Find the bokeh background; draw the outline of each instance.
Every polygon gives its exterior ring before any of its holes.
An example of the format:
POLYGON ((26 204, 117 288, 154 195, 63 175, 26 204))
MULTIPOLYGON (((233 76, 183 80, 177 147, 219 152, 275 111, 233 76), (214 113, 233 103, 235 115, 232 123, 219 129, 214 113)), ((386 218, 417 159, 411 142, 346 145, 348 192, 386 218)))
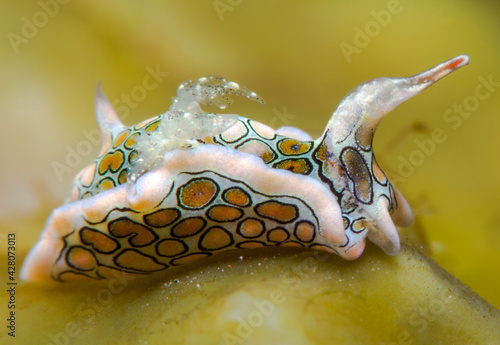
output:
POLYGON ((273 126, 294 125, 318 137, 339 101, 356 85, 366 80, 384 76, 407 76, 415 74, 457 55, 469 54, 470 64, 399 107, 383 121, 375 137, 375 150, 379 163, 389 174, 415 210, 416 222, 412 230, 437 262, 496 307, 500 307, 500 205, 498 200, 500 181, 498 177, 500 137, 499 62, 500 4, 490 1, 394 1, 283 1, 216 0, 148 1, 10 1, 2 0, 0 55, 0 127, 3 139, 0 148, 0 232, 4 240, 7 232, 16 231, 22 258, 36 241, 50 210, 62 203, 73 176, 96 156, 99 146, 95 141, 94 90, 100 79, 107 96, 116 106, 125 123, 132 124, 167 110, 177 87, 184 80, 218 73, 259 93, 266 101, 265 106, 243 99, 235 99, 235 105, 228 110, 273 126), (442 129, 447 139, 423 150, 416 142, 428 142, 435 128, 442 129), (144 85, 145 77, 155 72, 157 83, 144 85), (482 80, 493 80, 488 85, 475 93, 482 80), (466 107, 463 116, 456 113, 460 106, 466 107))

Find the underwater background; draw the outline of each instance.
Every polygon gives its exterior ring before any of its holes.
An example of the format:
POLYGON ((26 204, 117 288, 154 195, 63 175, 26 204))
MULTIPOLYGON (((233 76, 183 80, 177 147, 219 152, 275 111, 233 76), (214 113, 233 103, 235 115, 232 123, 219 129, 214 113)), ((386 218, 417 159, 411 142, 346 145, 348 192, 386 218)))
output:
MULTIPOLYGON (((49 0, 16 2, 1 0, 0 83, 0 127, 2 131, 0 182, 0 244, 5 242, 9 232, 17 236, 17 268, 37 240, 50 211, 62 203, 75 174, 97 156, 100 146, 94 114, 94 91, 98 81, 126 125, 130 125, 168 110, 178 85, 186 80, 218 73, 253 90, 266 100, 265 106, 236 97, 232 107, 219 113, 235 113, 277 128, 286 125, 300 127, 317 139, 341 99, 354 87, 364 81, 380 77, 404 77, 416 74, 460 54, 470 55, 471 63, 402 105, 383 120, 375 136, 374 149, 378 162, 413 208, 417 220, 411 229, 402 229, 402 236, 496 308, 500 308, 500 178, 500 96, 500 3, 489 1, 432 1, 428 0, 352 1, 250 1, 246 0, 124 1, 65 1, 49 0), (146 88, 143 81, 149 74, 156 82, 146 88), (437 128, 444 133, 437 142, 433 136, 437 128)), ((0 249, 2 273, 6 265, 6 250, 0 249)), ((39 298, 36 286, 29 286, 25 292, 39 298)))

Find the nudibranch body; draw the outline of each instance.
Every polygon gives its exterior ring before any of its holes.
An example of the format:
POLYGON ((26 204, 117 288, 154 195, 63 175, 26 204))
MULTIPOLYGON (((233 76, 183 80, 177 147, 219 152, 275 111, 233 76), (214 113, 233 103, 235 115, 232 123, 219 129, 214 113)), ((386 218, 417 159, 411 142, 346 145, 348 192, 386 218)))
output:
POLYGON ((77 175, 66 204, 53 211, 39 242, 31 251, 22 269, 22 278, 29 280, 109 279, 117 271, 133 274, 146 274, 185 264, 221 251, 268 246, 293 246, 331 251, 346 259, 354 259, 361 255, 367 238, 392 255, 398 253, 400 246, 396 225, 407 226, 414 220, 411 210, 405 199, 391 184, 377 163, 372 151, 373 135, 381 119, 403 101, 414 96, 446 75, 469 62, 468 56, 461 55, 416 76, 405 78, 379 78, 361 84, 343 99, 330 120, 323 135, 315 141, 298 129, 287 127, 275 130, 261 123, 236 115, 222 115, 204 112, 199 105, 229 106, 231 101, 226 95, 240 95, 264 103, 258 95, 244 87, 216 76, 182 83, 168 112, 130 127, 124 126, 98 86, 96 96, 96 114, 102 137, 102 149, 97 159, 77 175))

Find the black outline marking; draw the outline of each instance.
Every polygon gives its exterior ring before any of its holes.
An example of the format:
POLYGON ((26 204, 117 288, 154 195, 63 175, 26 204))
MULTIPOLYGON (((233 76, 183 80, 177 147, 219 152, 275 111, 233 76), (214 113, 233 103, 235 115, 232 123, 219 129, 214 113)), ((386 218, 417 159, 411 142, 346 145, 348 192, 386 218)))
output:
POLYGON ((316 226, 309 221, 307 220, 302 220, 295 223, 294 231, 293 233, 296 239, 297 238, 300 242, 305 243, 309 243, 313 242, 316 237, 317 230, 316 226), (299 236, 297 236, 298 225, 303 223, 307 223, 313 226, 313 235, 311 240, 307 241, 302 240, 299 236))
POLYGON ((267 138, 263 136, 256 130, 252 124, 252 122, 255 122, 263 125, 265 125, 257 121, 249 119, 245 119, 248 121, 246 121, 248 125, 252 131, 254 133, 259 137, 265 140, 274 140, 278 137, 277 136, 276 132, 273 133, 273 137, 271 138, 267 138))
POLYGON ((171 207, 169 208, 163 208, 155 211, 151 213, 146 214, 142 217, 145 224, 154 228, 163 228, 172 224, 176 222, 182 215, 182 214, 177 208, 171 207), (171 221, 165 224, 160 226, 151 224, 147 219, 147 218, 160 212, 164 212, 166 210, 174 210, 177 212, 177 216, 171 221))
POLYGON ((159 120, 153 121, 151 122, 144 127, 139 130, 146 132, 147 132, 148 136, 150 132, 155 132, 158 128, 160 124, 161 120, 162 119, 157 119, 159 120), (158 126, 153 130, 149 130, 150 127, 156 124, 157 122, 158 124, 158 126))
POLYGON ((272 166, 272 168, 290 171, 296 174, 305 175, 303 176, 310 175, 313 170, 313 167, 309 159, 305 158, 287 158, 274 163, 272 166), (304 161, 305 164, 307 168, 304 172, 296 172, 292 170, 278 167, 278 165, 283 163, 290 162, 296 162, 298 161, 304 161))
POLYGON ((218 135, 217 137, 219 137, 224 143, 233 144, 237 142, 243 138, 248 135, 249 131, 248 127, 247 126, 244 121, 243 121, 239 119, 238 118, 238 122, 241 123, 246 130, 246 133, 237 139, 232 141, 229 141, 223 138, 222 136, 224 132, 218 135))
POLYGON ((382 169, 376 160, 375 156, 373 154, 372 156, 372 161, 371 168, 372 168, 370 172, 372 174, 373 178, 373 180, 377 182, 378 184, 382 186, 387 187, 389 180, 387 176, 382 169), (374 164, 378 166, 379 169, 385 177, 385 183, 383 183, 380 181, 379 181, 374 172, 374 164))
POLYGON ((155 251, 158 256, 162 257, 166 257, 171 258, 184 254, 189 251, 189 248, 185 242, 181 240, 170 238, 166 238, 157 242, 155 246, 155 251), (158 246, 165 241, 174 241, 179 242, 184 246, 184 250, 174 255, 163 255, 159 253, 159 251, 158 246))
POLYGON ((223 223, 232 222, 236 221, 240 219, 244 216, 245 212, 239 208, 234 206, 228 205, 223 205, 217 204, 209 207, 205 213, 205 216, 210 220, 219 223, 223 223), (211 210, 218 207, 225 207, 237 210, 241 213, 240 214, 239 216, 233 219, 227 220, 219 220, 215 218, 213 218, 210 215, 211 210))
POLYGON ((202 250, 211 251, 217 251, 228 247, 234 244, 235 242, 233 236, 230 231, 220 226, 213 226, 208 229, 201 235, 198 244, 198 249, 202 250), (202 243, 204 239, 208 234, 211 231, 215 229, 218 229, 223 231, 228 235, 230 240, 229 244, 223 246, 218 248, 211 248, 213 249, 203 247, 202 243))
POLYGON ((372 151, 373 137, 374 139, 375 130, 372 128, 370 129, 371 133, 371 137, 370 142, 368 147, 367 147, 360 143, 360 141, 358 137, 360 132, 363 128, 361 125, 355 132, 354 134, 354 138, 356 143, 361 150, 368 153, 368 152, 372 151))
POLYGON ((355 223, 359 221, 363 221, 367 219, 365 217, 361 217, 352 221, 351 225, 349 227, 352 232, 356 234, 358 234, 366 230, 367 228, 366 223, 364 226, 361 230, 354 230, 353 227, 355 223))
POLYGON ((78 232, 79 237, 81 242, 86 245, 91 246, 94 251, 99 253, 102 254, 111 254, 115 252, 119 249, 121 248, 119 241, 118 241, 110 236, 101 231, 85 226, 81 228, 80 228, 78 232), (114 250, 105 252, 100 250, 94 246, 94 243, 87 243, 84 239, 82 234, 84 231, 88 231, 97 233, 101 235, 112 241, 116 244, 116 248, 114 250))
POLYGON ((99 161, 99 163, 97 166, 97 174, 100 176, 105 176, 108 171, 114 174, 122 168, 127 160, 127 156, 125 155, 124 151, 120 149, 117 149, 113 151, 109 151, 105 154, 102 157, 99 161), (104 158, 109 155, 112 156, 119 152, 123 155, 122 156, 123 160, 119 167, 115 170, 112 169, 111 164, 108 164, 108 165, 106 169, 102 174, 101 171, 100 166, 104 158))
POLYGON ((284 138, 276 142, 276 146, 278 151, 284 156, 289 157, 304 155, 310 152, 314 147, 314 141, 302 141, 295 139, 287 137, 284 137, 284 138), (306 151, 294 153, 286 153, 282 151, 281 145, 287 141, 294 141, 300 144, 309 144, 310 146, 306 151))
POLYGON ((188 254, 180 257, 178 257, 171 260, 170 260, 169 264, 173 266, 182 266, 188 264, 190 264, 204 258, 208 257, 212 255, 212 253, 208 252, 197 252, 195 253, 188 254), (200 254, 204 254, 207 256, 198 259, 191 262, 182 264, 177 264, 173 262, 176 260, 182 259, 184 258, 195 255, 199 255, 200 254))
POLYGON ((178 188, 177 189, 176 193, 177 201, 177 205, 181 207, 182 209, 191 210, 200 210, 204 208, 210 204, 216 199, 219 194, 221 188, 220 187, 217 182, 210 178, 204 177, 198 177, 200 178, 195 178, 191 179, 178 188), (188 185, 199 180, 207 180, 211 182, 215 185, 215 191, 213 195, 205 204, 200 207, 191 207, 184 205, 181 201, 180 193, 181 194, 182 193, 182 189, 188 185))
POLYGON ((125 143, 129 136, 133 131, 129 128, 126 129, 118 134, 114 139, 113 137, 113 142, 112 149, 116 149, 117 148, 125 143), (122 133, 126 133, 124 132, 128 132, 125 137, 120 144, 116 145, 116 140, 122 133))
POLYGON ((93 222, 90 221, 83 217, 82 218, 87 224, 92 225, 97 225, 102 224, 106 222, 111 213, 115 211, 124 213, 125 212, 131 212, 136 214, 143 213, 127 207, 122 208, 118 208, 118 207, 109 211, 104 217, 101 221, 93 222))
POLYGON ((241 184, 247 188, 251 193, 262 196, 266 198, 271 199, 271 197, 277 198, 286 197, 294 200, 307 208, 315 220, 316 224, 319 224, 319 221, 313 209, 305 202, 301 199, 295 196, 289 195, 269 195, 259 192, 255 190, 249 185, 243 181, 234 179, 213 171, 209 170, 204 170, 199 172, 187 172, 187 171, 179 173, 179 175, 184 174, 193 176, 210 173, 215 175, 221 178, 232 182, 241 184))
POLYGON ((98 189, 104 191, 106 190, 109 190, 116 187, 116 182, 113 178, 109 177, 106 177, 100 180, 96 183, 96 188, 100 188, 98 189), (106 180, 111 181, 113 185, 113 187, 109 189, 105 189, 102 187, 101 186, 106 180))
POLYGON ((287 246, 287 244, 292 243, 297 244, 301 247, 303 248, 305 247, 304 243, 297 241, 292 240, 290 241, 282 242, 276 245, 280 246, 294 248, 296 248, 296 246, 287 246))
POLYGON ((127 238, 128 243, 134 248, 140 248, 145 247, 150 245, 159 239, 159 237, 156 232, 149 228, 143 224, 137 222, 127 217, 119 217, 108 222, 107 227, 109 234, 118 239, 127 238), (140 234, 136 231, 132 231, 128 234, 119 236, 114 234, 111 228, 115 223, 124 221, 131 222, 135 225, 138 225, 143 228, 147 230, 152 234, 154 238, 146 244, 140 245, 133 244, 132 241, 140 234))
POLYGON ((236 186, 232 187, 230 187, 226 189, 221 193, 221 197, 223 201, 231 205, 237 206, 240 207, 246 207, 250 206, 253 202, 252 198, 250 194, 240 187, 236 186), (239 205, 231 202, 226 198, 226 193, 235 189, 237 189, 247 195, 249 200, 247 204, 243 205, 239 205))
POLYGON ((115 271, 121 272, 129 274, 138 274, 142 275, 151 274, 151 272, 141 272, 128 270, 120 268, 115 266, 115 267, 102 264, 101 263, 96 271, 96 275, 104 279, 114 279, 112 278, 104 277, 99 271, 100 268, 103 267, 114 270, 115 271))
MULTIPOLYGON (((312 153, 311 157, 318 167, 318 176, 322 182, 328 185, 330 190, 336 197, 339 205, 344 193, 344 187, 339 193, 336 189, 333 180, 331 180, 323 173, 324 167, 324 161, 317 158, 318 152, 324 144, 326 152, 329 156, 328 158, 332 157, 333 155, 327 151, 327 145, 325 141, 327 136, 325 132, 325 139, 319 143, 312 153)), ((337 162, 340 164, 342 162, 337 162)))
POLYGON ((201 232, 205 228, 207 224, 207 220, 202 217, 198 216, 192 216, 194 217, 190 217, 182 218, 178 223, 171 227, 170 232, 171 238, 177 239, 178 238, 185 238, 195 236, 201 232), (181 223, 185 222, 191 219, 198 219, 202 220, 203 224, 201 228, 196 232, 192 234, 185 236, 178 236, 174 234, 175 228, 177 228, 181 223))
POLYGON ((100 276, 96 277, 86 274, 83 272, 74 271, 70 270, 66 270, 58 273, 57 272, 57 277, 56 279, 53 275, 52 278, 55 280, 57 280, 61 282, 69 282, 73 281, 74 283, 74 280, 64 280, 61 276, 66 273, 72 273, 78 275, 84 276, 95 280, 101 280, 104 278, 100 276))
POLYGON ((266 238, 269 243, 278 244, 283 243, 289 240, 291 236, 289 231, 287 229, 278 226, 266 232, 266 238), (285 232, 287 235, 286 239, 282 241, 275 241, 270 239, 270 236, 272 232, 276 231, 280 231, 280 230, 285 232))
POLYGON ((359 202, 366 205, 369 205, 373 203, 374 193, 372 172, 370 170, 362 154, 352 147, 348 146, 344 147, 340 153, 340 159, 345 169, 347 175, 353 184, 354 191, 354 195, 359 202), (344 156, 348 150, 353 152, 356 157, 360 159, 360 161, 366 169, 367 174, 369 181, 366 182, 369 184, 369 197, 368 201, 364 201, 360 197, 358 192, 357 183, 352 176, 354 176, 345 163, 344 156))
POLYGON ((135 161, 139 156, 139 152, 135 149, 131 151, 130 151, 128 155, 127 160, 128 163, 131 167, 135 162, 135 161), (135 154, 136 155, 135 158, 133 158, 131 157, 135 154))
POLYGON ((276 222, 280 224, 287 224, 295 222, 299 217, 300 216, 299 212, 299 208, 294 204, 288 204, 271 198, 268 200, 255 205, 253 208, 254 212, 259 216, 266 219, 269 219, 276 222), (273 203, 273 202, 279 204, 293 207, 295 211, 295 215, 292 219, 284 221, 270 217, 271 216, 262 215, 257 209, 264 204, 273 203))
POLYGON ((262 140, 257 138, 249 138, 234 147, 234 149, 238 150, 242 152, 247 153, 259 158, 267 165, 271 163, 278 158, 278 156, 271 146, 262 140), (245 151, 240 150, 241 147, 252 141, 257 142, 262 144, 268 147, 269 151, 273 154, 272 158, 266 162, 261 156, 257 156, 257 155, 253 153, 249 153, 245 151))
POLYGON ((236 247, 240 249, 253 249, 260 248, 271 245, 275 245, 274 243, 270 244, 267 243, 262 241, 257 241, 254 240, 250 241, 244 241, 236 243, 236 247), (252 248, 242 248, 241 246, 249 243, 258 243, 263 245, 258 247, 252 248))
POLYGON ((261 236, 266 232, 266 228, 265 223, 263 220, 257 218, 251 217, 247 217, 238 223, 236 229, 236 233, 242 237, 246 239, 252 239, 257 238, 261 236), (249 220, 251 220, 249 219, 258 221, 262 226, 262 231, 259 235, 253 236, 246 236, 241 233, 240 229, 242 225, 245 221, 249 220))
POLYGON ((131 273, 136 271, 138 272, 142 272, 149 273, 161 271, 166 269, 170 267, 166 264, 161 263, 156 260, 155 257, 147 255, 142 252, 132 248, 128 248, 123 250, 118 254, 114 256, 113 257, 113 261, 117 268, 118 267, 126 269, 131 270, 131 273), (125 253, 131 251, 135 252, 147 258, 148 258, 152 259, 154 263, 165 266, 164 268, 155 270, 151 270, 147 271, 124 266, 120 265, 117 261, 119 257, 120 257, 125 253))
POLYGON ((99 266, 99 262, 93 251, 83 246, 79 245, 75 245, 70 247, 69 247, 65 255, 65 261, 67 265, 68 266, 82 272, 87 272, 92 271, 98 267, 99 266), (72 264, 69 258, 71 251, 76 248, 80 248, 91 253, 94 258, 96 262, 95 267, 94 267, 90 269, 83 269, 79 267, 72 264))
POLYGON ((141 132, 136 130, 133 134, 132 132, 131 135, 124 141, 123 145, 124 149, 131 151, 129 150, 132 150, 133 152, 134 147, 137 142, 134 138, 138 136, 142 136, 142 134, 141 132), (132 139, 136 142, 130 146, 127 146, 127 142, 131 139, 132 139))

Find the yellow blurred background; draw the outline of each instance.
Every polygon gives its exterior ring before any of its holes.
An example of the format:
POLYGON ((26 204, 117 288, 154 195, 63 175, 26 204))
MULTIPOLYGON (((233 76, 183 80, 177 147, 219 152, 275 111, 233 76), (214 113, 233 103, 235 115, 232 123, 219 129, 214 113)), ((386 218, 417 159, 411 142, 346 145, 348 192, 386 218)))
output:
POLYGON ((375 137, 375 152, 380 163, 412 205, 417 218, 414 228, 428 243, 434 259, 493 305, 500 308, 500 205, 498 199, 500 181, 498 177, 500 138, 499 64, 500 4, 489 1, 319 1, 186 0, 182 1, 62 1, 51 0, 15 2, 2 0, 0 74, 0 125, 5 143, 0 146, 0 233, 16 231, 23 256, 36 241, 50 210, 62 203, 73 176, 96 156, 99 147, 95 140, 94 89, 101 79, 104 91, 128 125, 167 111, 177 87, 184 80, 217 73, 248 87, 266 99, 265 106, 243 99, 235 99, 235 105, 225 112, 236 113, 276 127, 287 125, 300 127, 318 138, 339 101, 355 86, 366 80, 384 76, 411 76, 459 54, 469 54, 471 63, 415 98, 403 104, 384 120, 375 137), (447 137, 444 142, 429 144, 434 128, 441 128, 447 137), (148 74, 157 81, 152 84, 143 84, 148 74))

